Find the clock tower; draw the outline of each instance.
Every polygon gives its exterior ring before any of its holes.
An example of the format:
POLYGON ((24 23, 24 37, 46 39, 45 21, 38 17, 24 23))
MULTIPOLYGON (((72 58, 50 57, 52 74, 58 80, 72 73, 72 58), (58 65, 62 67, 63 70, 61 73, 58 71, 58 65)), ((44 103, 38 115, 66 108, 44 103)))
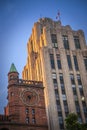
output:
MULTIPOLYGON (((44 93, 44 88, 42 82, 38 81, 25 80, 19 79, 19 73, 18 73, 16 68, 14 64, 12 64, 10 70, 8 74, 8 103, 6 108, 5 109, 5 114, 8 115, 9 119, 12 123, 18 124, 19 123, 21 125, 25 125, 23 126, 30 130, 48 130, 47 123, 46 112, 45 108, 44 93)), ((21 128, 24 130, 26 129, 21 128)))

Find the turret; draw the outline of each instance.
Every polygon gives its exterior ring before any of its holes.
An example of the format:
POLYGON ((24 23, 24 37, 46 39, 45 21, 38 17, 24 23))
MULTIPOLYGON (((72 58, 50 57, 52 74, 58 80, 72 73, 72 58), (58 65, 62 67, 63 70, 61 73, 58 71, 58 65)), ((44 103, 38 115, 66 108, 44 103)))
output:
POLYGON ((9 116, 9 119, 12 121, 16 121, 17 123, 19 116, 19 112, 17 111, 16 110, 17 107, 19 103, 18 104, 19 99, 18 92, 18 85, 19 81, 18 83, 19 75, 19 73, 18 73, 16 68, 14 64, 12 62, 9 73, 8 74, 8 104, 7 109, 6 109, 9 116))
POLYGON ((8 85, 11 85, 17 83, 19 78, 19 73, 18 73, 16 68, 14 64, 15 63, 12 63, 10 69, 9 73, 8 74, 8 85))

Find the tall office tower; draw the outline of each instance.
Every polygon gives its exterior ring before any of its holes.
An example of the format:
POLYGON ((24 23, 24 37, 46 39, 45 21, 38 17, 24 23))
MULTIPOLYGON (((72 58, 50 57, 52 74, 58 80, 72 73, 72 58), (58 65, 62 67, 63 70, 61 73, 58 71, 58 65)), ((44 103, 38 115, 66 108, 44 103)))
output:
POLYGON ((82 30, 76 30, 78 31, 72 30, 72 29, 69 25, 63 26, 60 21, 53 21, 52 19, 48 18, 42 18, 37 22, 35 23, 33 29, 32 28, 32 33, 27 44, 28 53, 27 62, 26 66, 25 66, 22 75, 23 73, 23 79, 29 79, 39 81, 43 81, 43 84, 45 88, 44 91, 46 108, 47 112, 48 121, 49 129, 52 130, 63 130, 65 125, 64 121, 66 117, 68 114, 73 112, 78 114, 78 118, 79 122, 87 122, 87 48, 85 39, 84 34, 82 30))

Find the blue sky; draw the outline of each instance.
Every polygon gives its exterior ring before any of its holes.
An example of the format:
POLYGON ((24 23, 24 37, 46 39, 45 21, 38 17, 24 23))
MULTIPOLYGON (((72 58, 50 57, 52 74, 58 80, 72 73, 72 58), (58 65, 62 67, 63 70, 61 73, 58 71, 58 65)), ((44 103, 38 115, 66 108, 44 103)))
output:
POLYGON ((60 10, 61 18, 62 25, 71 25, 72 29, 75 30, 81 29, 84 31, 86 40, 87 42, 87 13, 86 15, 87 9, 87 0, 0 0, 0 113, 3 113, 3 107, 6 105, 7 101, 6 99, 7 95, 7 84, 8 86, 7 75, 8 73, 12 62, 14 63, 19 73, 20 78, 22 78, 21 74, 24 66, 25 66, 27 59, 27 42, 31 34, 34 23, 37 22, 40 17, 48 17, 54 19, 52 20, 56 20, 56 16, 59 9, 60 10))

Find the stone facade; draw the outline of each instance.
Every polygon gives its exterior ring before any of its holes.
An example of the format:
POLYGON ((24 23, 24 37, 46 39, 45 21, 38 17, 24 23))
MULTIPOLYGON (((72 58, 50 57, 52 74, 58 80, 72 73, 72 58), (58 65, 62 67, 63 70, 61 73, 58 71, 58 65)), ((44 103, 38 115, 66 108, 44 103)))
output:
POLYGON ((65 125, 64 121, 66 117, 69 113, 73 112, 77 113, 79 118, 77 119, 81 122, 87 122, 87 86, 86 88, 87 82, 87 48, 85 39, 84 34, 82 30, 76 30, 78 31, 72 30, 72 29, 69 25, 63 26, 60 21, 53 21, 52 19, 48 18, 41 18, 43 19, 39 19, 39 21, 35 23, 33 28, 32 29, 32 33, 29 39, 27 46, 28 52, 27 63, 25 67, 24 68, 22 75, 23 75, 23 79, 30 80, 43 81, 45 100, 46 109, 48 120, 48 125, 50 130, 63 130, 65 125))

